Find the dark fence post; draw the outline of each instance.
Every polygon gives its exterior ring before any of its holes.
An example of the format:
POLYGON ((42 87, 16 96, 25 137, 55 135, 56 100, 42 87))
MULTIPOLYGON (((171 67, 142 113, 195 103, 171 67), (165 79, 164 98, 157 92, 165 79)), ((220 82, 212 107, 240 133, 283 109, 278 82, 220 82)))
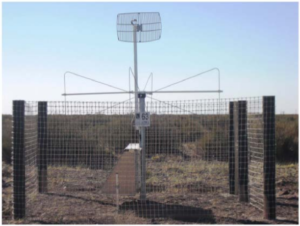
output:
POLYGON ((235 151, 234 151, 235 149, 234 144, 235 146, 234 135, 234 102, 230 102, 229 105, 229 193, 231 194, 235 194, 235 151))
POLYGON ((248 153, 247 132, 247 102, 245 101, 238 101, 238 139, 239 165, 238 164, 239 170, 239 200, 242 202, 248 202, 248 153))
POLYGON ((38 102, 38 177, 39 193, 43 193, 47 192, 47 151, 46 153, 47 147, 47 102, 38 102))
POLYGON ((275 183, 275 169, 276 171, 275 164, 275 96, 263 96, 263 112, 264 134, 264 217, 267 219, 276 219, 276 206, 275 183))
POLYGON ((238 102, 234 102, 233 105, 233 128, 234 134, 233 132, 234 138, 234 194, 238 195, 239 193, 239 141, 238 137, 239 133, 239 120, 238 102))
POLYGON ((14 219, 19 219, 25 217, 25 207, 26 203, 25 194, 25 101, 19 101, 13 101, 13 143, 12 152, 13 160, 12 158, 13 168, 13 215, 14 219))

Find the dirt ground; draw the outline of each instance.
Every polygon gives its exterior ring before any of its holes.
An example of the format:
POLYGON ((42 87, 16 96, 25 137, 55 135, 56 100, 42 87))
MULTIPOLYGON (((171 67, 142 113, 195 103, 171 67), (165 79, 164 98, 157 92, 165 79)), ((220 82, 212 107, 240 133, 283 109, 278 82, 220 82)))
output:
POLYGON ((276 177, 277 193, 277 219, 273 221, 264 220, 262 211, 257 209, 248 203, 240 203, 235 195, 229 195, 227 190, 223 188, 221 178, 223 178, 222 167, 218 163, 218 168, 205 166, 205 169, 220 177, 213 180, 209 177, 203 178, 190 178, 184 177, 184 171, 190 167, 198 172, 202 170, 198 164, 182 167, 163 160, 166 165, 159 164, 163 167, 158 169, 156 161, 149 165, 147 176, 147 201, 139 201, 139 195, 132 197, 120 197, 119 212, 117 209, 115 197, 101 194, 101 185, 105 180, 106 172, 77 169, 66 169, 52 168, 49 172, 49 191, 44 194, 33 194, 26 205, 27 216, 26 220, 16 221, 12 220, 12 190, 11 167, 3 163, 3 178, 2 184, 3 224, 9 224, 21 223, 26 224, 151 224, 253 224, 298 224, 298 164, 284 165, 277 165, 276 177), (195 186, 188 181, 198 181, 195 186), (91 184, 96 178, 99 184, 91 184), (177 178, 179 174, 185 178, 177 178), (169 173, 165 176, 169 179, 164 178, 165 172, 169 173), (78 178, 81 178, 81 183, 78 183, 78 178), (176 192, 180 186, 180 192, 176 192), (161 172, 162 168, 166 171, 161 172))

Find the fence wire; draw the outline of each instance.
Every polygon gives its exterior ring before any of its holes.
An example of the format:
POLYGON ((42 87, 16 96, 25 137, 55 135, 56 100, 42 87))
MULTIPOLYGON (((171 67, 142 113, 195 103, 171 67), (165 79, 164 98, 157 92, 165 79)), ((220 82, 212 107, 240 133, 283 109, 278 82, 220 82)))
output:
POLYGON ((264 165, 264 142, 263 138, 264 134, 263 121, 263 114, 258 112, 262 112, 262 103, 257 105, 256 113, 250 114, 248 116, 248 126, 247 124, 249 159, 249 195, 250 203, 258 209, 263 210, 264 206, 264 200, 263 202, 264 196, 263 189, 264 181, 263 183, 264 165))
MULTIPOLYGON (((134 212, 136 217, 172 219, 182 221, 215 223, 217 217, 224 217, 234 211, 241 213, 250 207, 246 202, 243 207, 236 204, 238 200, 237 196, 229 196, 231 183, 239 188, 233 194, 245 193, 254 209, 258 211, 264 210, 264 129, 263 102, 261 97, 249 98, 181 101, 164 101, 152 100, 146 103, 146 111, 151 113, 150 126, 146 128, 146 184, 147 202, 142 202, 139 198, 141 183, 141 151, 139 147, 139 133, 134 126, 134 106, 131 101, 123 102, 47 102, 45 107, 38 109, 38 102, 25 102, 25 168, 26 216, 40 221, 42 213, 46 219, 63 218, 68 215, 73 217, 84 214, 85 219, 94 219, 101 215, 134 212), (230 118, 230 102, 246 101, 244 118, 230 118), (244 152, 230 154, 230 148, 238 148, 236 144, 245 145, 244 152), (235 120, 238 124, 230 124, 235 120), (37 115, 45 113, 43 117, 37 115), (234 143, 229 142, 234 138, 234 143), (241 142, 242 137, 245 142, 241 142)), ((244 110, 239 106, 238 111, 244 110)))
POLYGON ((25 109, 24 132, 24 136, 25 154, 24 158, 25 164, 25 199, 27 214, 30 215, 31 205, 31 200, 36 200, 38 192, 38 184, 37 167, 38 159, 37 161, 38 147, 38 132, 37 128, 38 118, 38 109, 37 102, 25 102, 25 109))

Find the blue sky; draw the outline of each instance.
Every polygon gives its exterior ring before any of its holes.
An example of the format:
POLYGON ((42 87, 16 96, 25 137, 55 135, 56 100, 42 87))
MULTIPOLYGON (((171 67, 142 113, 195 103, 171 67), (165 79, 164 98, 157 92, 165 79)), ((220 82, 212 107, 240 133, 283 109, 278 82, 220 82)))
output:
MULTIPOLYGON (((217 66, 221 72, 221 89, 225 92, 220 96, 224 98, 247 97, 269 95, 276 95, 276 113, 298 113, 298 3, 103 3, 3 3, 2 25, 3 47, 3 96, 3 113, 11 113, 12 101, 16 99, 30 100, 63 100, 63 75, 65 71, 72 71, 128 90, 128 68, 133 66, 133 44, 118 41, 116 31, 116 18, 118 13, 133 12, 160 12, 162 21, 162 38, 157 42, 138 44, 139 76, 140 86, 143 87, 150 73, 154 73, 154 89, 156 89, 217 66)), ((170 88, 174 90, 217 89, 217 72, 212 72, 206 75, 170 88)), ((70 76, 66 79, 68 92, 92 92, 115 91, 104 86, 70 76)), ((163 100, 217 98, 217 94, 203 94, 187 95, 158 95, 154 97, 163 100)), ((86 96, 68 97, 68 100, 107 101, 105 100, 122 101, 129 97, 124 95, 106 96, 86 96)))

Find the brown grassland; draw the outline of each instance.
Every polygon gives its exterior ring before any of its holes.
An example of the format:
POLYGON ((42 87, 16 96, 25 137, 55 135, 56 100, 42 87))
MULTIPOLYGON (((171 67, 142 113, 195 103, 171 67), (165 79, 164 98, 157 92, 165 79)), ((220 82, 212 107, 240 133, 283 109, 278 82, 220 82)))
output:
MULTIPOLYGON (((279 224, 298 224, 298 115, 281 115, 276 117, 276 205, 277 219, 273 221, 264 220, 262 212, 248 203, 240 203, 236 195, 229 195, 228 188, 228 162, 218 159, 214 161, 205 161, 200 158, 184 159, 184 156, 172 155, 168 153, 159 153, 153 154, 147 158, 147 203, 138 201, 139 195, 120 197, 120 209, 117 213, 115 197, 102 194, 101 189, 108 172, 100 168, 90 169, 79 165, 73 166, 48 166, 48 192, 44 194, 32 193, 27 204, 27 219, 16 221, 12 219, 12 184, 11 149, 11 116, 3 116, 2 154, 3 158, 2 167, 2 218, 4 224, 113 224, 183 224, 187 223, 228 224, 262 224, 266 223, 279 224)), ((213 131, 213 137, 206 137, 198 142, 202 145, 210 145, 215 142, 214 136, 223 137, 220 131, 213 131)), ((188 134, 184 137, 194 137, 198 134, 188 134)), ((168 148, 169 140, 161 149, 168 148)), ((109 131, 116 134, 121 131, 109 131)), ((214 153, 203 153, 208 156, 214 153)), ((203 129, 209 131, 209 126, 203 129)), ((77 139, 81 138, 79 133, 77 139)), ((117 119, 113 123, 118 123, 117 119)), ((123 143, 118 145, 123 147, 123 143)))
POLYGON ((3 223, 9 224, 16 223, 37 224, 41 223, 54 224, 143 224, 155 223, 166 224, 203 223, 232 224, 255 223, 280 223, 289 224, 298 222, 298 164, 277 164, 276 187, 277 185, 276 195, 277 221, 267 221, 262 218, 262 212, 249 204, 240 203, 237 196, 228 194, 228 184, 226 180, 227 164, 204 163, 203 161, 191 161, 187 164, 177 164, 178 160, 171 158, 164 158, 164 162, 149 159, 147 171, 147 197, 149 201, 144 204, 138 201, 139 195, 132 197, 120 197, 120 210, 117 214, 115 197, 101 194, 101 189, 97 189, 98 185, 89 183, 88 178, 94 177, 100 183, 105 180, 105 173, 98 170, 89 170, 78 167, 71 168, 49 167, 49 192, 45 194, 36 194, 31 197, 27 208, 28 217, 24 220, 16 221, 12 220, 12 192, 11 167, 3 162, 3 192, 2 196, 3 212, 3 223), (63 188, 63 175, 67 177, 70 188, 63 188), (197 172, 194 176, 192 171, 197 172))

